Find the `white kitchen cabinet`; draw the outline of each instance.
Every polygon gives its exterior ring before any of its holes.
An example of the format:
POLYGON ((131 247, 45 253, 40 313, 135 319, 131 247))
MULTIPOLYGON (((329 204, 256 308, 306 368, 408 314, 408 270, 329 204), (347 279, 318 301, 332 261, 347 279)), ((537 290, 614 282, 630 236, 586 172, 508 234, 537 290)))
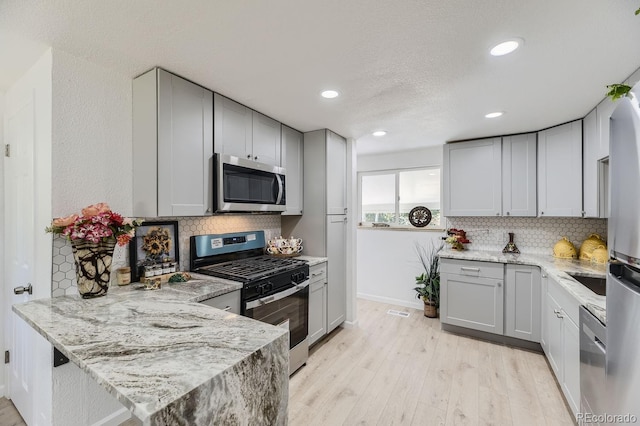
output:
POLYGON ((542 217, 582 217, 582 119, 573 122, 538 132, 538 215, 542 217))
POLYGON ((578 320, 578 301, 562 288, 555 280, 548 278, 547 285, 543 315, 544 319, 544 343, 543 348, 566 399, 574 415, 578 412, 580 404, 580 357, 578 320))
POLYGON ((323 263, 310 267, 310 280, 309 303, 309 346, 315 343, 327 334, 327 265, 324 261, 323 263))
POLYGON ((541 310, 541 275, 539 267, 524 265, 517 265, 507 264, 505 271, 505 335, 534 342, 540 342, 541 322, 540 324, 541 310))
POLYGON ((440 259, 441 283, 440 314, 442 324, 448 324, 502 335, 504 331, 504 293, 503 289, 504 271, 502 264, 485 262, 465 261, 450 259, 440 259))
POLYGON ((213 110, 214 120, 214 144, 215 152, 277 166, 281 166, 281 136, 280 123, 270 118, 219 94, 215 93, 213 110))
POLYGON ((608 96, 596 106, 597 124, 597 129, 599 137, 598 143, 597 158, 599 160, 609 156, 610 130, 610 118, 618 102, 611 100, 608 96))
POLYGON ((204 216, 212 213, 212 174, 213 136, 212 121, 213 93, 208 90, 159 68, 155 68, 133 80, 133 215, 145 217, 172 216, 204 216))
POLYGON ((327 296, 327 333, 329 333, 345 321, 346 317, 346 232, 347 218, 343 215, 329 215, 327 218, 327 252, 329 260, 328 265, 327 296))
POLYGON ((301 215, 303 212, 303 177, 304 163, 303 134, 282 124, 282 166, 286 171, 285 181, 286 183, 286 210, 281 214, 286 215, 301 215))
POLYGON ((445 144, 443 155, 443 216, 500 216, 502 211, 502 169, 501 138, 486 139, 445 144))
POLYGON ((502 137, 502 216, 537 216, 537 207, 536 203, 537 195, 536 166, 537 149, 536 141, 538 136, 534 133, 502 137))
POLYGON ((347 165, 346 139, 330 131, 327 131, 326 142, 326 159, 328 167, 327 174, 327 190, 326 194, 327 204, 327 214, 331 214, 339 215, 347 213, 346 181, 347 165))
POLYGON ((202 304, 216 308, 225 311, 240 315, 241 311, 241 290, 236 290, 231 292, 214 297, 201 302, 202 304))
POLYGON ((288 236, 292 235, 303 240, 303 253, 312 256, 328 257, 327 310, 327 334, 346 320, 346 285, 347 281, 346 266, 346 239, 348 223, 346 213, 346 201, 342 199, 346 193, 346 140, 333 132, 324 129, 304 133, 304 182, 303 186, 304 214, 300 216, 283 216, 281 222, 282 234, 288 236), (334 215, 330 212, 341 212, 334 215))
POLYGON ((600 137, 598 129, 597 109, 593 109, 583 120, 583 180, 582 184, 584 217, 593 218, 599 217, 600 213, 599 209, 599 205, 598 162, 598 158, 600 147, 600 137))

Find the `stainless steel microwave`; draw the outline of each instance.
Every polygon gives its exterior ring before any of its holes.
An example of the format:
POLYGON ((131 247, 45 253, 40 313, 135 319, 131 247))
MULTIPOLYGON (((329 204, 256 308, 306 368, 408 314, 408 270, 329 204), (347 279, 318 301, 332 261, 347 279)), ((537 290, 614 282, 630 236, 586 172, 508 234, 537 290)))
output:
POLYGON ((285 169, 280 167, 257 162, 223 154, 215 154, 214 192, 214 206, 216 212, 281 212, 286 210, 285 169))

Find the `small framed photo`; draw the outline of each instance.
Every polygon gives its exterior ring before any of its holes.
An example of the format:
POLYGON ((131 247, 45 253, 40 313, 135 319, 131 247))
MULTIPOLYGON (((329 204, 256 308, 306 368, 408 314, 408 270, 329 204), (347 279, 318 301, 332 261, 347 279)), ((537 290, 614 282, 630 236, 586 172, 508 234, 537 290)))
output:
POLYGON ((129 242, 129 253, 131 269, 131 278, 132 282, 138 282, 144 275, 145 267, 149 266, 153 267, 158 266, 162 269, 162 264, 179 262, 179 252, 178 221, 144 221, 142 225, 137 228, 135 237, 129 242))

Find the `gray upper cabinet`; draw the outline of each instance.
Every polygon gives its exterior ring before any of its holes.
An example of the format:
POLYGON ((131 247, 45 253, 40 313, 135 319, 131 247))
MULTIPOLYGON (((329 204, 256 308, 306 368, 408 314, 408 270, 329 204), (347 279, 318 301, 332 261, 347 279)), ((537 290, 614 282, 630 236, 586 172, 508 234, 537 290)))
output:
POLYGON ((599 138, 596 159, 600 160, 601 159, 609 156, 610 128, 610 118, 617 104, 616 102, 607 97, 597 105, 596 109, 597 113, 597 129, 599 138))
POLYGON ((303 142, 303 134, 289 127, 282 125, 282 166, 286 171, 286 210, 281 214, 286 215, 301 215, 303 212, 303 163, 304 159, 303 142))
POLYGON ((159 68, 155 68, 133 80, 133 215, 147 217, 170 216, 201 216, 211 214, 212 206, 213 104, 213 92, 159 68))
POLYGON ((346 139, 328 130, 327 129, 326 146, 327 176, 327 190, 326 194, 327 200, 327 214, 347 214, 346 182, 347 170, 347 158, 346 139))
POLYGON ((502 212, 502 196, 501 137, 463 142, 445 144, 443 155, 443 216, 500 216, 502 212))
POLYGON ((599 195, 598 172, 598 158, 600 147, 600 138, 598 128, 597 112, 594 108, 583 120, 583 183, 582 187, 583 195, 583 206, 584 216, 590 218, 599 217, 599 195))
POLYGON ((221 95, 216 93, 214 97, 214 140, 215 152, 277 166, 281 165, 281 127, 279 122, 221 95))
POLYGON ((541 324, 541 275, 540 268, 536 266, 507 264, 505 276, 505 335, 535 342, 540 342, 541 324))
POLYGON ((536 133, 525 134, 505 137, 502 138, 502 216, 537 216, 537 211, 536 201, 537 197, 537 183, 536 178, 537 168, 536 155, 536 133))
POLYGON ((544 217, 582 217, 582 119, 566 124, 538 132, 538 215, 544 217))

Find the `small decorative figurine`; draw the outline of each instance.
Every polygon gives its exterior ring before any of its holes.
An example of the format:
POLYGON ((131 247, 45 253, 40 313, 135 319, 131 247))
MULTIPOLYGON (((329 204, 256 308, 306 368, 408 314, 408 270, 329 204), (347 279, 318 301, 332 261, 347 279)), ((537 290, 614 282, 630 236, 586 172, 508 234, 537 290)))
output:
POLYGON ((516 254, 520 254, 520 252, 514 242, 514 233, 510 232, 509 233, 509 241, 505 247, 503 248, 502 253, 516 254))

